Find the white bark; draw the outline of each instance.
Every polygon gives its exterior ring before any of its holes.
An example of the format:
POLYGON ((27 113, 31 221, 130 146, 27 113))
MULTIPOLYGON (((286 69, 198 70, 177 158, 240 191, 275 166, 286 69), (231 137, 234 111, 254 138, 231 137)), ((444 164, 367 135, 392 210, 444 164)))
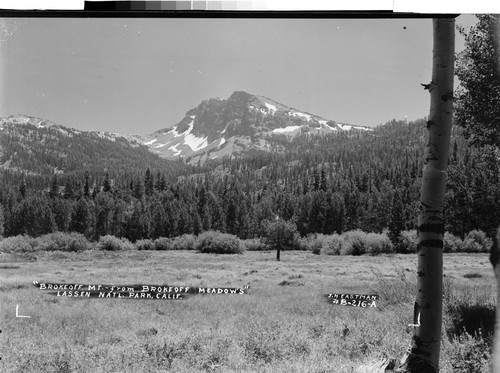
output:
MULTIPOLYGON (((495 330, 493 350, 493 358, 492 365, 494 373, 500 372, 500 262, 499 264, 500 256, 500 228, 499 228, 496 235, 494 244, 491 250, 490 260, 493 266, 497 284, 496 318, 495 323, 495 330)), ((500 16, 497 16, 496 36, 497 50, 497 55, 498 73, 500 77, 500 16)))
POLYGON ((500 228, 499 228, 496 235, 495 242, 491 250, 490 260, 493 266, 496 279, 497 283, 497 296, 495 328, 494 342, 493 349, 493 360, 492 362, 493 372, 500 372, 500 262, 499 264, 500 256, 500 248, 498 245, 500 242, 500 228))
POLYGON ((455 22, 454 18, 433 19, 433 36, 434 42, 432 80, 426 87, 430 92, 431 100, 429 120, 427 126, 429 133, 426 149, 421 192, 421 204, 418 225, 418 278, 414 317, 415 329, 410 352, 399 371, 410 372, 437 372, 439 368, 442 316, 442 292, 444 213, 443 207, 446 179, 446 170, 449 154, 452 123, 454 62, 454 34, 455 22))

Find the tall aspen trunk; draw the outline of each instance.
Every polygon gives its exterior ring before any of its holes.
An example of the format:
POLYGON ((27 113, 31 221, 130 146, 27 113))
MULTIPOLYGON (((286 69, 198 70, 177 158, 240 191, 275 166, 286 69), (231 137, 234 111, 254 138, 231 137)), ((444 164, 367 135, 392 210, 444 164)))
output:
POLYGON ((434 44, 433 53, 432 82, 424 87, 430 91, 430 113, 427 127, 429 134, 425 155, 421 193, 420 212, 418 222, 418 269, 417 294, 414 309, 414 333, 410 349, 398 371, 403 372, 433 373, 439 371, 442 318, 442 282, 443 270, 444 200, 446 177, 446 170, 449 154, 452 123, 454 64, 454 42, 455 22, 454 18, 433 19, 433 38, 434 44))
POLYGON ((491 249, 490 260, 493 266, 497 284, 496 316, 495 325, 494 341, 493 350, 493 360, 492 364, 494 373, 500 372, 500 262, 500 246, 499 248, 500 240, 500 227, 497 232, 496 236, 494 240, 494 244, 491 249))
MULTIPOLYGON (((495 329, 493 351, 493 373, 500 372, 500 246, 500 229, 499 227, 491 249, 490 260, 493 266, 497 284, 496 316, 495 325, 495 329)), ((496 42, 496 47, 497 55, 496 53, 498 71, 496 72, 500 75, 500 16, 497 15, 496 30, 495 36, 496 42)))

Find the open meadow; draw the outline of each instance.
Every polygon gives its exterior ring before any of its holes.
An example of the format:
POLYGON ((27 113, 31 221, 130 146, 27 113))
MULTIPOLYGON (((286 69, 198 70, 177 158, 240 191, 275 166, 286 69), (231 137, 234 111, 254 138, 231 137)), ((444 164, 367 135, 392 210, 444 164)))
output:
MULTIPOLYGON (((283 251, 281 263, 275 260, 275 252, 246 252, 241 255, 202 254, 191 251, 133 251, 111 252, 87 251, 82 253, 40 252, 24 257, 20 254, 0 254, 0 299, 1 351, 0 372, 293 372, 300 373, 355 372, 358 367, 388 358, 401 358, 410 342, 413 307, 417 255, 342 256, 316 255, 301 251, 283 251), (247 295, 199 294, 183 300, 150 300, 75 298, 56 297, 36 288, 32 281, 52 283, 124 285, 128 284, 171 285, 201 287, 250 287, 247 295), (321 295, 329 293, 378 294, 377 308, 360 308, 328 304, 321 295)), ((444 254, 445 289, 444 320, 441 372, 485 372, 489 370, 489 350, 492 336, 495 293, 493 273, 487 254, 444 254)))

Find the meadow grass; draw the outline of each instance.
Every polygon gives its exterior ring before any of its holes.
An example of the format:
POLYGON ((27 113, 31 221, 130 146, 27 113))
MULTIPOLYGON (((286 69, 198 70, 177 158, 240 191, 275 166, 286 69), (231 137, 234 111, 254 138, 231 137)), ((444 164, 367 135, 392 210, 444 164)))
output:
MULTIPOLYGON (((137 251, 115 252, 88 251, 81 253, 39 252, 23 261, 22 256, 0 256, 0 313, 2 356, 0 371, 15 372, 272 372, 302 373, 355 372, 357 367, 390 357, 401 358, 410 341, 415 287, 416 255, 344 256, 320 256, 307 252, 283 252, 281 262, 275 261, 275 252, 246 252, 242 255, 203 254, 190 251, 137 251), (241 287, 251 285, 247 295, 196 295, 183 300, 76 299, 51 296, 32 285, 33 280, 41 282, 121 285, 138 284, 219 287, 241 287), (322 294, 335 293, 375 293, 380 295, 376 308, 365 309, 332 305, 323 300, 322 294), (20 314, 31 318, 15 318, 16 304, 20 314)), ((489 372, 489 352, 491 345, 495 279, 486 254, 445 254, 445 307, 441 367, 441 372, 489 372)))

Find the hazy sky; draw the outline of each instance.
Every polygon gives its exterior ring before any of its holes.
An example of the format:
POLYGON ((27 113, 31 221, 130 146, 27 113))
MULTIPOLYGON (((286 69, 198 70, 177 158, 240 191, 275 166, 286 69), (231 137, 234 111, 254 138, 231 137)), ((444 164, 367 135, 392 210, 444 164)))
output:
MULTIPOLYGON (((371 126, 378 125, 394 118, 412 120, 429 115, 429 95, 420 84, 430 81, 432 54, 432 21, 428 19, 378 19, 198 19, 150 18, 146 19, 56 18, 0 18, 0 116, 23 114, 49 119, 59 124, 85 130, 103 130, 124 133, 147 133, 177 124, 189 110, 210 97, 228 98, 233 91, 241 90, 265 96, 292 107, 341 122, 371 126)), ((476 22, 472 15, 457 17, 457 23, 469 26, 476 22)), ((457 50, 463 49, 461 38, 457 36, 457 50)))

